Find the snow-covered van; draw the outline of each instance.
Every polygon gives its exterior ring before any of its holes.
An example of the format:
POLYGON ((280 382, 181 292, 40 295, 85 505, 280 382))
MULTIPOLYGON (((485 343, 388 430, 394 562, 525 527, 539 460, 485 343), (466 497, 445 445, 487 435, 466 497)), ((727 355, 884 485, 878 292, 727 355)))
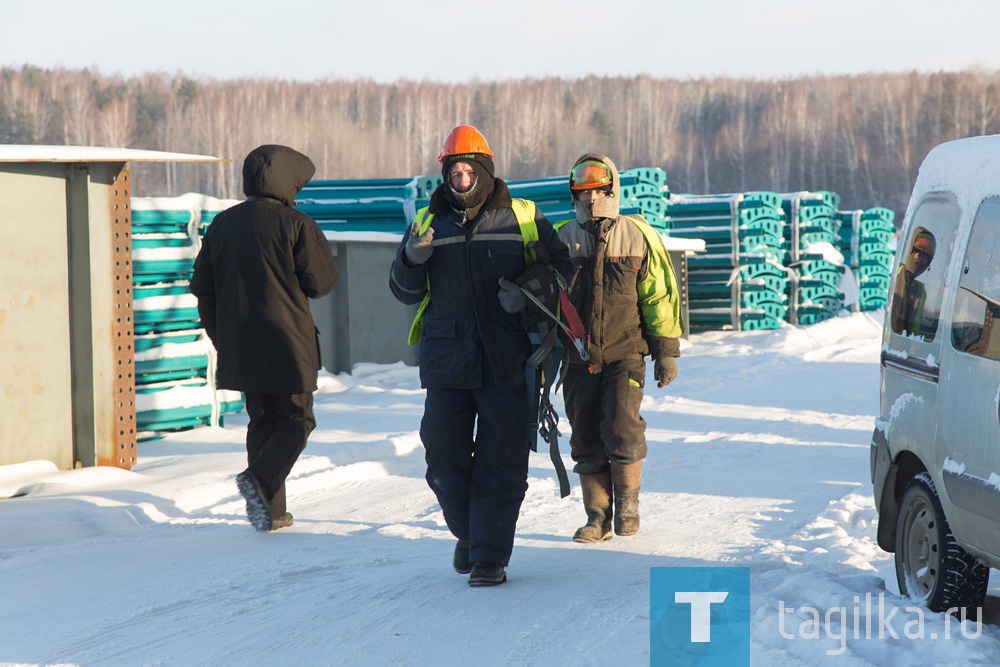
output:
POLYGON ((989 568, 1000 568, 1000 325, 994 325, 1000 314, 1000 139, 999 135, 958 140, 938 145, 926 157, 920 169, 899 236, 886 311, 881 358, 881 406, 870 450, 875 503, 879 514, 877 537, 880 547, 894 554, 900 592, 921 599, 934 611, 981 606, 987 592, 989 568))

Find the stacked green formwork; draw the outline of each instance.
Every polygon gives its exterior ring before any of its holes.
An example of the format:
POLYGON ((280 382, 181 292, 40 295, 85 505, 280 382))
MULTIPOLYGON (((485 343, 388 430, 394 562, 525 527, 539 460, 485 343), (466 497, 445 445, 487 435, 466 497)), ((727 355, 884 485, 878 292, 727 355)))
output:
POLYGON ((134 198, 132 203, 134 326, 137 346, 155 347, 158 339, 165 334, 200 329, 197 302, 188 290, 198 246, 197 228, 198 214, 196 210, 180 205, 193 197, 188 195, 175 202, 166 198, 134 198))
POLYGON ((443 181, 442 176, 417 176, 409 179, 321 180, 311 181, 301 190, 296 198, 296 207, 316 220, 324 231, 338 232, 351 231, 399 233, 414 218, 417 210, 428 204, 431 194, 443 181))
MULTIPOLYGON (((324 231, 337 232, 347 231, 382 232, 397 233, 409 223, 421 207, 426 206, 432 193, 442 182, 441 176, 418 176, 411 179, 334 180, 312 181, 301 190, 296 199, 296 208, 313 217, 324 231)), ((642 214, 652 226, 661 228, 665 227, 666 174, 659 168, 639 168, 621 172, 621 213, 626 214, 642 214)), ((512 196, 532 200, 551 222, 575 216, 568 186, 568 177, 559 177, 507 182, 512 196)))
POLYGON ((796 276, 793 280, 795 324, 813 324, 833 317, 844 308, 844 296, 840 289, 846 267, 840 261, 832 261, 829 255, 815 253, 800 253, 798 261, 792 266, 796 276))
POLYGON ((891 278, 891 268, 896 247, 896 231, 894 223, 894 212, 881 206, 864 210, 837 211, 841 224, 839 238, 841 248, 858 280, 860 309, 865 311, 881 309, 886 306, 891 278))
POLYGON ((839 245, 839 232, 840 222, 836 210, 839 205, 840 197, 835 193, 823 191, 786 193, 782 195, 782 208, 785 213, 788 224, 785 229, 786 240, 792 258, 796 257, 797 253, 806 251, 816 243, 829 243, 835 247, 839 245))
POLYGON ((841 288, 845 273, 843 257, 838 249, 840 220, 836 211, 841 199, 838 194, 826 191, 785 193, 782 197, 782 207, 789 221, 785 231, 789 252, 787 266, 794 272, 790 277, 790 306, 787 321, 796 324, 810 324, 832 318, 844 308, 845 296, 841 288))
POLYGON ((783 264, 787 257, 784 237, 786 224, 780 196, 771 191, 717 195, 671 195, 667 201, 666 224, 671 237, 705 240, 706 252, 688 259, 689 318, 692 331, 707 329, 730 328, 737 330, 767 329, 780 327, 788 311, 787 283, 788 273, 783 264))
POLYGON ((196 299, 190 292, 189 285, 204 223, 219 211, 237 202, 217 200, 199 195, 190 194, 172 198, 132 198, 133 237, 133 292, 137 423, 141 441, 165 432, 221 422, 221 415, 242 410, 243 402, 239 392, 216 390, 214 386, 214 351, 201 326, 196 299))

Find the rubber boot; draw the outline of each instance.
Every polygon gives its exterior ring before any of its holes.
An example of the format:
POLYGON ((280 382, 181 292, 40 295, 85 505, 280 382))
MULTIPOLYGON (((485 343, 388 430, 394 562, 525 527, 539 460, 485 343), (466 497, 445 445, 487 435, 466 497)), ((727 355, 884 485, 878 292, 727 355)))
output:
POLYGON ((286 511, 286 493, 284 483, 272 499, 270 503, 270 512, 272 519, 272 525, 271 530, 277 530, 289 527, 293 524, 293 518, 291 514, 286 511))
POLYGON ((611 463, 611 476, 613 485, 614 501, 614 533, 621 536, 635 535, 639 530, 640 522, 638 507, 638 497, 640 484, 642 460, 629 464, 611 463))
POLYGON ((596 474, 580 474, 580 483, 583 496, 584 507, 587 515, 587 523, 577 530, 573 538, 577 543, 597 543, 612 539, 612 509, 611 505, 612 489, 612 481, 610 471, 596 474))

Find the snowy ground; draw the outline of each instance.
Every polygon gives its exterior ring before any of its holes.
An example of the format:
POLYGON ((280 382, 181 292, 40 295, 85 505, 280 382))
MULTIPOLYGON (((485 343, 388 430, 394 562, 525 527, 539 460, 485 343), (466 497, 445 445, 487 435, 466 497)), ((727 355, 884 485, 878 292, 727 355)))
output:
POLYGON ((18 491, 27 495, 0 501, 0 663, 124 665, 324 664, 639 665, 649 663, 649 567, 745 564, 752 569, 756 615, 752 624, 755 665, 875 664, 879 665, 994 664, 1000 652, 1000 592, 993 583, 980 636, 968 638, 942 615, 925 612, 924 640, 905 636, 913 602, 898 598, 891 558, 875 545, 868 442, 878 407, 880 319, 858 314, 808 327, 765 332, 697 334, 684 346, 679 379, 666 389, 649 388, 643 403, 650 445, 643 482, 641 534, 596 546, 579 545, 568 539, 583 518, 579 488, 562 501, 546 454, 534 454, 507 585, 474 590, 449 567, 454 543, 423 477, 422 451, 417 434, 423 399, 415 368, 359 364, 352 375, 323 376, 317 398, 318 427, 286 486, 296 526, 273 534, 256 534, 247 523, 232 477, 244 467, 245 416, 235 417, 226 429, 202 429, 139 445, 139 464, 131 471, 104 468, 61 472, 42 462, 0 467, 0 498, 18 491), (878 639, 879 611, 867 612, 866 593, 877 604, 879 593, 898 639, 878 639), (803 609, 848 609, 809 639, 811 614, 803 609), (779 617, 779 601, 796 612, 779 617))

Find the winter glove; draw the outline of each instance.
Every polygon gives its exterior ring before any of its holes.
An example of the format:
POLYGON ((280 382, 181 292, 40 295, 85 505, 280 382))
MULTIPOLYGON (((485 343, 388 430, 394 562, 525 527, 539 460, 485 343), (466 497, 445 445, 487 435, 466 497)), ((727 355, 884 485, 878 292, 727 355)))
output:
POLYGON ((661 388, 671 383, 678 375, 678 368, 674 358, 669 356, 656 359, 654 363, 654 375, 657 382, 657 386, 661 388))
POLYGON ((501 276, 498 281, 501 288, 498 293, 498 297, 501 307, 507 312, 513 314, 518 313, 527 306, 527 298, 519 286, 501 276))
POLYGON ((433 252, 433 227, 429 226, 423 234, 419 234, 419 227, 417 222, 415 221, 411 229, 410 236, 406 244, 404 251, 407 260, 414 265, 421 265, 427 262, 433 252))

